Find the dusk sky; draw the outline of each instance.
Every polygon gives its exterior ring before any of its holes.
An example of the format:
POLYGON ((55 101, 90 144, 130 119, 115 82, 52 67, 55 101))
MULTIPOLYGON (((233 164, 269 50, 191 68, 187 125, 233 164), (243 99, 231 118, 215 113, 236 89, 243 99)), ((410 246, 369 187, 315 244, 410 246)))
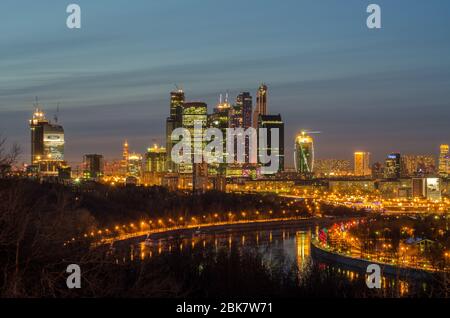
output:
POLYGON ((269 113, 281 114, 286 124, 286 157, 288 165, 292 165, 294 135, 301 129, 317 130, 323 132, 315 137, 317 158, 350 158, 355 150, 371 151, 375 160, 382 160, 388 152, 438 154, 439 143, 450 142, 450 0, 417 1, 345 0, 238 0, 217 1, 209 0, 121 0, 103 1, 95 0, 45 1, 1 0, 0 5, 0 134, 23 146, 23 161, 29 162, 29 133, 28 120, 32 113, 34 100, 36 95, 51 119, 59 101, 60 107, 59 119, 66 132, 66 159, 70 162, 81 162, 83 153, 102 153, 107 158, 121 158, 121 143, 127 138, 132 151, 142 152, 154 142, 165 143, 165 120, 169 111, 169 93, 176 83, 185 90, 187 100, 205 101, 211 113, 220 93, 228 91, 233 100, 240 91, 250 91, 255 99, 257 87, 264 81, 269 87, 269 113), (82 11, 82 29, 72 31, 66 27, 66 6, 70 3, 80 4, 82 11), (366 6, 371 3, 380 4, 382 11, 382 30, 369 30, 366 25, 366 6))

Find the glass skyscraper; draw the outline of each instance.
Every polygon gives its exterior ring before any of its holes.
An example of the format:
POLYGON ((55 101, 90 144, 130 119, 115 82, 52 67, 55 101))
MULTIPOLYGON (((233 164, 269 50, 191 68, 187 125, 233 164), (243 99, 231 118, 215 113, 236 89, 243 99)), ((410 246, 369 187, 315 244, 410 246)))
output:
POLYGON ((313 138, 305 133, 307 132, 303 132, 296 137, 295 146, 295 166, 296 170, 302 177, 307 178, 311 178, 313 173, 314 165, 314 147, 313 138))

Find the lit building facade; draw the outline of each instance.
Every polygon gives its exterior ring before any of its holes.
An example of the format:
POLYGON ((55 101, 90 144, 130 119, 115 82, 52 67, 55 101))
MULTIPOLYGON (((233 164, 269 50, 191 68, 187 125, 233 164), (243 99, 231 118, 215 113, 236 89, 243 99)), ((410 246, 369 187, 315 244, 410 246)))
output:
POLYGON ((176 164, 171 160, 171 152, 174 144, 176 144, 177 140, 172 140, 171 136, 173 131, 178 128, 182 127, 182 123, 183 107, 185 100, 185 95, 183 90, 179 89, 170 93, 170 116, 166 120, 166 150, 167 154, 166 159, 167 160, 166 167, 169 172, 176 172, 177 168, 176 164))
POLYGON ((354 155, 354 175, 360 177, 366 177, 371 175, 370 162, 370 153, 368 152, 355 152, 354 155))
POLYGON ((402 173, 402 163, 401 154, 397 153, 391 153, 393 154, 389 154, 385 161, 384 176, 387 179, 397 179, 401 177, 402 173))
POLYGON ((89 180, 98 180, 104 176, 104 160, 103 155, 95 154, 88 154, 83 156, 83 178, 89 180))
POLYGON ((143 158, 141 154, 137 153, 129 153, 128 158, 127 177, 129 176, 134 177, 138 179, 141 178, 142 174, 143 158))
POLYGON ((145 171, 145 172, 156 173, 161 173, 166 172, 167 154, 166 149, 155 144, 153 147, 149 148, 146 154, 145 171))
POLYGON ((415 177, 413 176, 431 175, 436 172, 436 163, 435 158, 431 155, 413 155, 407 154, 409 155, 402 155, 402 163, 404 170, 404 176, 415 177))
POLYGON ((128 141, 125 141, 123 145, 122 154, 121 166, 120 173, 122 176, 126 176, 128 171, 128 167, 129 151, 129 146, 128 141))
POLYGON ((32 119, 28 122, 30 123, 31 139, 31 164, 35 164, 44 158, 44 127, 49 123, 46 119, 43 111, 37 108, 33 114, 32 119))
MULTIPOLYGON (((258 151, 259 157, 263 153, 268 155, 278 157, 278 167, 274 173, 278 173, 284 171, 285 156, 284 149, 284 123, 280 114, 276 115, 259 115, 258 120, 258 126, 260 129, 267 128, 267 144, 265 148, 261 143, 258 137, 258 151), (278 142, 278 146, 272 144, 272 129, 278 129, 279 138, 278 142)), ((270 166, 270 164, 260 164, 266 167, 270 166)))
POLYGON ((259 116, 262 115, 267 115, 268 93, 268 89, 267 85, 263 84, 258 88, 258 89, 257 93, 255 111, 254 109, 253 118, 253 122, 254 128, 258 128, 259 120, 259 116))
POLYGON ((340 159, 318 159, 314 161, 314 169, 313 171, 315 176, 320 177, 348 176, 352 174, 351 164, 350 160, 340 159))
POLYGON ((443 144, 440 146, 439 163, 439 175, 443 177, 448 177, 450 173, 450 162, 449 145, 447 144, 443 144))
POLYGON ((296 170, 302 177, 307 178, 311 178, 314 170, 314 145, 313 138, 305 133, 306 132, 302 132, 296 137, 295 146, 295 151, 294 155, 295 159, 295 166, 296 170))
POLYGON ((426 178, 426 196, 427 200, 438 202, 441 201, 442 197, 441 182, 440 178, 426 178))
MULTIPOLYGON (((189 156, 192 158, 196 155, 202 155, 205 146, 205 142, 203 138, 203 133, 207 126, 208 117, 207 114, 207 104, 202 102, 190 102, 188 103, 184 103, 183 107, 182 120, 182 127, 188 130, 191 136, 191 144, 189 156), (202 129, 197 131, 194 128, 197 122, 202 129), (194 144, 201 144, 201 149, 195 150, 194 144), (198 151, 199 153, 194 154, 194 151, 198 151)), ((193 174, 193 168, 192 163, 183 163, 178 166, 179 173, 186 174, 193 174)))
POLYGON ((252 107, 253 102, 251 94, 248 92, 242 92, 237 96, 236 101, 236 106, 240 108, 241 109, 242 117, 242 123, 241 127, 245 129, 252 127, 252 107))
POLYGON ((30 121, 29 120, 31 135, 31 164, 37 167, 40 174, 44 176, 58 176, 58 169, 64 162, 64 145, 65 147, 64 131, 63 126, 51 123, 46 119, 43 111, 37 107, 30 121))
POLYGON ((228 94, 227 94, 224 101, 222 99, 222 95, 220 95, 219 103, 217 105, 214 109, 212 114, 208 116, 208 127, 219 129, 222 133, 223 139, 222 147, 223 153, 222 163, 216 163, 210 164, 209 170, 210 174, 214 175, 218 174, 223 176, 226 172, 226 160, 228 153, 226 152, 227 148, 227 128, 235 128, 240 126, 242 122, 242 112, 240 108, 236 107, 232 107, 228 100, 228 94))

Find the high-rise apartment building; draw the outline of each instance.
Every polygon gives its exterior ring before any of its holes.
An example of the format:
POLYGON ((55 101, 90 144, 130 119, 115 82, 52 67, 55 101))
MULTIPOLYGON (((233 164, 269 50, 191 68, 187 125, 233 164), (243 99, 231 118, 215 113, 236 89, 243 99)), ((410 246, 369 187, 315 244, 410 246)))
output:
POLYGON ((369 176, 371 175, 370 162, 370 153, 366 152, 362 152, 360 151, 354 153, 354 175, 360 177, 364 177, 369 176))
POLYGON ((450 162, 449 145, 447 144, 443 144, 440 146, 439 163, 439 175, 443 177, 448 177, 450 173, 450 162))

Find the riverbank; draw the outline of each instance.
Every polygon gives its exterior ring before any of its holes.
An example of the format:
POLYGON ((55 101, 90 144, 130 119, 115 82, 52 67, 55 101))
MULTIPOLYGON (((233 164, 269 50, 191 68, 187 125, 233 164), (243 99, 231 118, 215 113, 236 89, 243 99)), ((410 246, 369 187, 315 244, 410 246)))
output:
POLYGON ((290 218, 266 220, 253 220, 222 223, 210 224, 201 224, 178 228, 169 228, 161 230, 148 231, 144 231, 126 235, 116 238, 104 239, 96 245, 111 244, 121 242, 126 242, 144 240, 147 236, 151 236, 154 239, 161 239, 167 237, 193 235, 196 231, 200 231, 201 234, 209 234, 222 231, 231 230, 262 230, 282 226, 288 228, 301 226, 322 225, 326 225, 338 222, 346 221, 355 219, 355 217, 349 217, 337 218, 333 217, 327 218, 321 218, 314 217, 310 218, 290 218))
POLYGON ((312 256, 318 259, 337 264, 341 264, 360 271, 362 272, 366 272, 367 268, 370 264, 376 264, 380 266, 382 274, 397 277, 401 277, 419 279, 430 279, 435 274, 440 274, 439 272, 422 269, 394 265, 371 260, 362 259, 336 253, 325 249, 319 246, 316 241, 312 240, 311 243, 311 250, 312 256))

